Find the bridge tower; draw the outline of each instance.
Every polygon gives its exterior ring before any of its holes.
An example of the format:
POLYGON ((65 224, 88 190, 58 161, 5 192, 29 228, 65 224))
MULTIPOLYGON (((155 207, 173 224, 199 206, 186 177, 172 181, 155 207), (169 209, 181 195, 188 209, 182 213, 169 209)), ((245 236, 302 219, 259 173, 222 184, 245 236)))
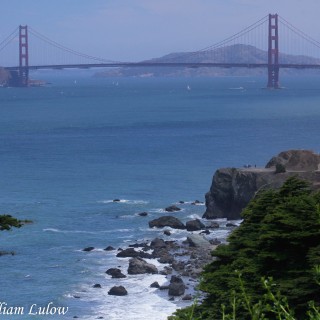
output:
POLYGON ((28 43, 28 27, 26 26, 21 26, 20 24, 19 29, 19 76, 18 74, 19 80, 19 85, 22 86, 28 86, 29 80, 29 64, 28 43))
POLYGON ((279 88, 279 47, 278 40, 279 42, 278 27, 278 14, 269 14, 268 40, 268 82, 267 87, 277 89, 279 88))

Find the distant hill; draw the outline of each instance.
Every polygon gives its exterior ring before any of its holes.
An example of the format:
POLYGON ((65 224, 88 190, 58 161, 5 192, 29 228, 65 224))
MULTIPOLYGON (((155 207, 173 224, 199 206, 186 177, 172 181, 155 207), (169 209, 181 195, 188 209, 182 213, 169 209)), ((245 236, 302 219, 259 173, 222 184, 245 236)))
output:
MULTIPOLYGON (((116 68, 103 71, 96 74, 97 77, 113 77, 117 76, 122 77, 182 77, 225 76, 241 76, 266 74, 266 68, 260 68, 251 69, 243 68, 217 68, 203 67, 199 68, 163 67, 143 67, 139 68, 136 67, 132 68, 116 68)), ((171 53, 162 57, 145 61, 153 62, 181 62, 198 63, 213 62, 248 63, 267 63, 267 51, 261 50, 253 46, 240 44, 236 44, 223 48, 219 48, 214 50, 194 53, 195 52, 185 52, 171 53)), ((304 56, 280 54, 281 63, 297 63, 320 64, 320 59, 304 56)), ((320 71, 314 70, 306 70, 285 69, 281 70, 281 74, 294 74, 303 72, 314 73, 320 71)))

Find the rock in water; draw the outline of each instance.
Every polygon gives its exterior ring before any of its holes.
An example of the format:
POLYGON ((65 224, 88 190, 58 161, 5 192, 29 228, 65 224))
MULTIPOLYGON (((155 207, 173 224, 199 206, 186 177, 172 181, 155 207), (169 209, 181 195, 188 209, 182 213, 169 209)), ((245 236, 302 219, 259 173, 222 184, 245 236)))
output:
POLYGON ((137 274, 143 274, 147 273, 152 274, 157 274, 158 272, 157 267, 152 264, 147 263, 146 261, 141 258, 137 257, 139 258, 133 258, 129 260, 128 274, 132 274, 130 275, 137 274))
POLYGON ((185 229, 185 225, 178 219, 176 217, 170 216, 163 216, 161 217, 153 220, 149 222, 149 226, 150 228, 157 227, 157 228, 170 227, 176 229, 185 229))
POLYGON ((182 279, 181 278, 174 275, 171 278, 170 282, 169 287, 168 295, 173 296, 180 296, 184 294, 185 292, 185 285, 182 279))
POLYGON ((109 290, 108 295, 123 296, 127 295, 128 293, 126 289, 122 286, 115 286, 113 287, 109 290))
POLYGON ((174 212, 179 211, 182 209, 174 205, 172 205, 170 206, 165 208, 165 211, 170 212, 174 212))
POLYGON ((126 275, 123 274, 120 269, 116 268, 111 268, 107 270, 106 273, 107 274, 112 276, 112 278, 126 278, 126 275))
POLYGON ((205 229, 205 225, 198 219, 194 219, 196 220, 187 221, 186 223, 186 227, 187 231, 196 231, 200 230, 205 229))

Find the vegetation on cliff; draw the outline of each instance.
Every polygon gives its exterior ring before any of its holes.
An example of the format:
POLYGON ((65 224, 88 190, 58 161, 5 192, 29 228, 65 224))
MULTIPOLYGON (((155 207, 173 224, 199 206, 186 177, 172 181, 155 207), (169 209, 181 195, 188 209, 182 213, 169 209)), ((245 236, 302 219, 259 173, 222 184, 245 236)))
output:
POLYGON ((32 222, 27 220, 22 221, 15 218, 10 215, 0 215, 0 231, 7 230, 9 230, 13 227, 20 228, 23 224, 32 222))
POLYGON ((213 253, 214 261, 205 267, 200 284, 200 289, 208 294, 200 306, 193 306, 191 318, 189 308, 178 311, 172 319, 309 319, 320 319, 320 315, 311 317, 311 311, 315 314, 319 311, 315 306, 320 304, 319 268, 320 262, 320 192, 313 193, 306 182, 294 177, 290 177, 279 190, 267 190, 257 195, 249 204, 243 212, 243 221, 240 227, 231 234, 226 245, 220 245, 213 253), (279 316, 279 312, 285 312, 288 316, 279 316), (264 279, 273 279, 269 285, 264 279), (276 292, 281 292, 281 296, 277 297, 276 292), (311 308, 310 301, 314 304, 311 308))

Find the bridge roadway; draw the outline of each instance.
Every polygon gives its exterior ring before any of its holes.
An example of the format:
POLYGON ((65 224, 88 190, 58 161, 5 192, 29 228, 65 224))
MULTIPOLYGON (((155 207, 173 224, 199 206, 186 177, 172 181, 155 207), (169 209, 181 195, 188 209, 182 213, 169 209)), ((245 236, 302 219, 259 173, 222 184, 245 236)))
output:
MULTIPOLYGON (((31 72, 31 70, 52 69, 78 69, 99 68, 132 67, 183 67, 192 68, 209 67, 232 68, 268 68, 268 63, 260 63, 256 64, 248 63, 195 63, 173 62, 116 62, 114 63, 107 63, 85 64, 45 65, 31 65, 27 67, 31 72)), ((310 69, 320 69, 320 64, 278 64, 279 68, 310 69)), ((12 71, 19 70, 19 65, 14 67, 5 67, 6 70, 12 71)))

